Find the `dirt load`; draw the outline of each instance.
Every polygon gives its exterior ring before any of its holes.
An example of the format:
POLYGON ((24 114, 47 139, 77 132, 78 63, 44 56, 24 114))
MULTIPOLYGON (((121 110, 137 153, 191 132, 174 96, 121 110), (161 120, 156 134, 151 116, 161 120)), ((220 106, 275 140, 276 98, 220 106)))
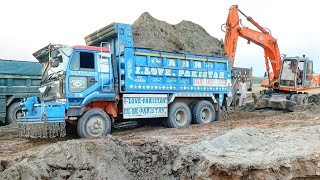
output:
POLYGON ((208 55, 219 54, 223 52, 223 42, 212 36, 207 33, 204 28, 199 25, 189 21, 183 21, 176 25, 172 25, 167 23, 163 21, 158 20, 152 17, 149 13, 145 12, 132 24, 132 29, 134 38, 134 42, 136 47, 146 47, 159 50, 168 51, 196 54, 208 55))

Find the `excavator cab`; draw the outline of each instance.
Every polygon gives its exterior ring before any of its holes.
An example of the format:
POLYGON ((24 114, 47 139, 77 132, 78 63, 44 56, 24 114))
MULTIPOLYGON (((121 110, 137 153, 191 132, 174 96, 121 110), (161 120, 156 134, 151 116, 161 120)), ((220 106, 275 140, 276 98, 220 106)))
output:
POLYGON ((307 94, 303 93, 297 93, 303 90, 308 89, 312 86, 313 74, 313 62, 307 58, 303 56, 304 57, 293 57, 283 58, 282 63, 281 70, 279 76, 279 86, 270 94, 266 94, 261 96, 256 105, 255 104, 256 109, 260 109, 268 107, 279 109, 286 109, 290 111, 294 111, 295 107, 298 105, 304 105, 308 103, 308 98, 307 94))
POLYGON ((312 82, 313 74, 312 75, 313 69, 313 62, 307 58, 303 56, 304 57, 299 57, 287 58, 283 59, 282 64, 279 81, 280 83, 280 89, 284 88, 293 90, 299 88, 307 88, 312 86, 312 82))

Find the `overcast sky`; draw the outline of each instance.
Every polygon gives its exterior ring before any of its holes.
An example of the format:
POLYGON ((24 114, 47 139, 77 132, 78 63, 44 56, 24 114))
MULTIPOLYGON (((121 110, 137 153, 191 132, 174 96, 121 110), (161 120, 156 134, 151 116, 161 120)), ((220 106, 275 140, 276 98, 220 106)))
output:
MULTIPOLYGON (((205 28, 209 34, 220 39, 224 39, 224 34, 220 28, 221 24, 225 23, 228 13, 229 7, 234 4, 238 4, 240 10, 252 17, 261 25, 270 29, 274 37, 278 39, 280 53, 290 56, 300 56, 304 54, 313 59, 315 66, 315 71, 320 73, 320 47, 319 2, 315 0, 294 0, 288 1, 270 0, 266 1, 248 0, 227 0, 223 1, 203 0, 175 0, 124 0, 120 1, 96 0, 79 0, 75 1, 59 0, 50 1, 42 0, 9 0, 0 2, 0 24, 0 59, 11 59, 36 61, 31 54, 49 43, 59 43, 68 45, 85 44, 83 37, 104 26, 113 22, 118 22, 132 24, 142 13, 147 11, 154 17, 172 24, 176 24, 183 20, 188 20, 198 24, 205 28)), ((248 46, 247 41, 240 39, 238 45, 235 63, 235 66, 248 67, 254 67, 254 75, 261 76, 264 74, 265 68, 262 48, 252 43, 248 46)), ((253 27, 243 18, 243 25, 253 27)))

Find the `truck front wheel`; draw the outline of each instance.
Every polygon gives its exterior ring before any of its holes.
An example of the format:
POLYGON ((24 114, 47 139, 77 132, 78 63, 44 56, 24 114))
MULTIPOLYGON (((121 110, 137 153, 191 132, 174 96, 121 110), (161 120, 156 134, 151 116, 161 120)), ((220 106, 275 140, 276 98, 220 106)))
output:
POLYGON ((106 137, 111 131, 111 122, 110 118, 107 113, 100 109, 91 109, 81 116, 77 124, 77 131, 80 137, 85 138, 89 138, 106 137))
POLYGON ((209 101, 203 100, 204 101, 197 102, 193 108, 192 110, 193 118, 194 123, 199 124, 208 124, 214 121, 215 121, 216 117, 216 112, 214 106, 209 101))
POLYGON ((190 109, 186 104, 179 102, 178 102, 171 104, 169 107, 169 112, 168 117, 166 121, 166 124, 171 128, 178 128, 185 127, 191 124, 192 117, 190 109))
POLYGON ((16 123, 18 118, 22 115, 21 107, 20 106, 20 102, 16 102, 14 103, 13 103, 9 106, 7 114, 7 116, 6 120, 7 124, 16 123))

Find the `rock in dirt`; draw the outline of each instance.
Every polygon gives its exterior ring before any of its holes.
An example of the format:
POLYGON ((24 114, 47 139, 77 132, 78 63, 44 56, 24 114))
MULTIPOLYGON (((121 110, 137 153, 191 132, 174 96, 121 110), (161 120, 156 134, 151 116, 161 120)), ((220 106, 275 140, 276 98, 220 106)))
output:
POLYGON ((171 51, 184 53, 199 54, 207 55, 220 54, 224 52, 222 39, 221 41, 207 33, 205 29, 199 25, 194 23, 190 21, 183 21, 176 25, 172 25, 164 21, 158 20, 152 17, 149 13, 145 12, 132 24, 132 29, 134 38, 134 42, 136 47, 146 47, 158 50, 167 51, 171 51))

